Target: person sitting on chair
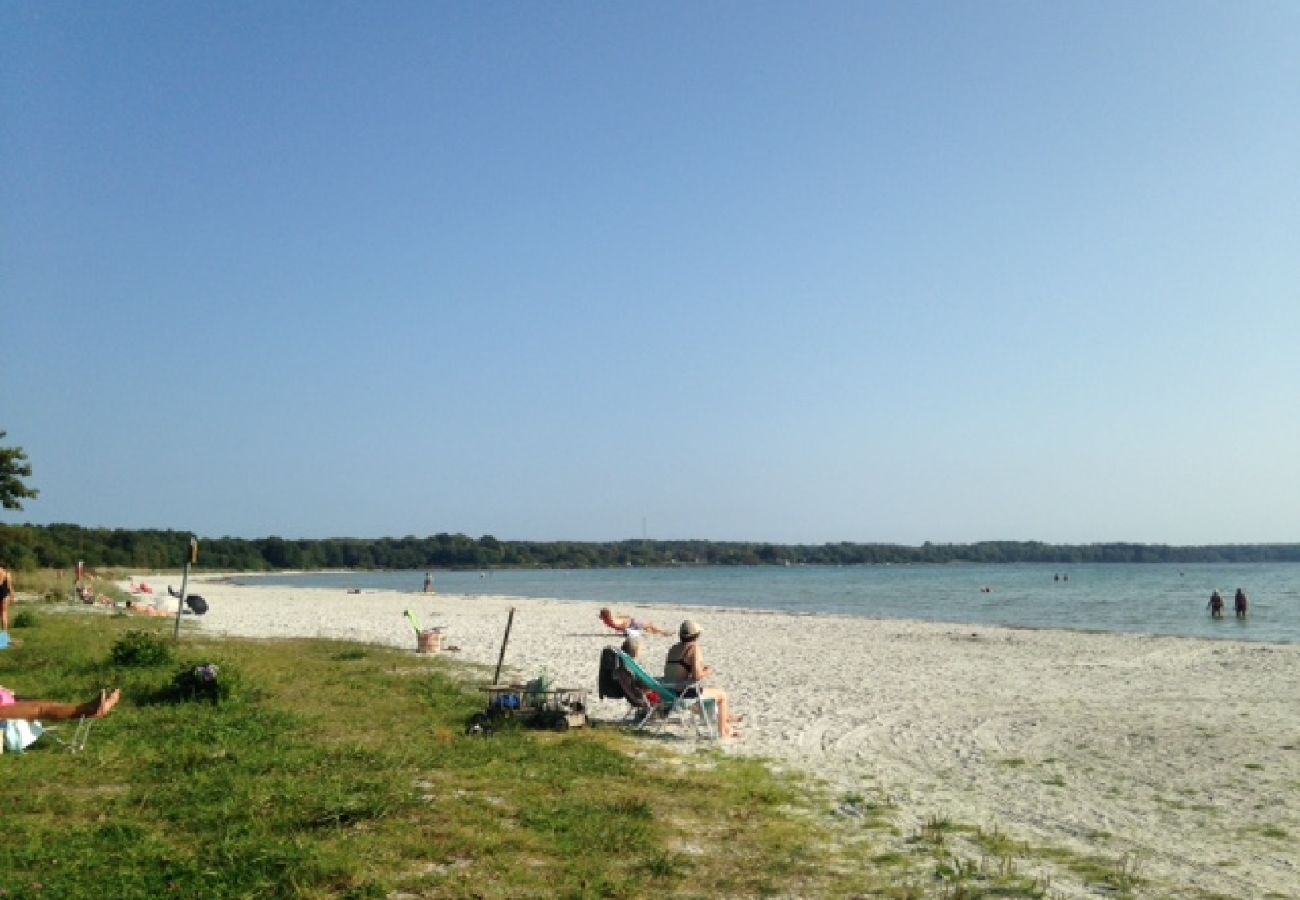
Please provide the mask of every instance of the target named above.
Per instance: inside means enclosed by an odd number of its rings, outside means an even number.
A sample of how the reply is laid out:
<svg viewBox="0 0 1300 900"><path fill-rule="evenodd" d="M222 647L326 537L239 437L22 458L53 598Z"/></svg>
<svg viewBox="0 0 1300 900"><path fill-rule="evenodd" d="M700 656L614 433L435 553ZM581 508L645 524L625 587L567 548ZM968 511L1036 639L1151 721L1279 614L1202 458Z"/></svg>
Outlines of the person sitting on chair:
<svg viewBox="0 0 1300 900"><path fill-rule="evenodd" d="M602 608L599 613L600 620L608 627L626 636L635 637L642 633L663 636L671 636L671 632L661 628L650 621L640 621L630 616L624 616L614 615L609 608Z"/></svg>
<svg viewBox="0 0 1300 900"><path fill-rule="evenodd" d="M0 721L20 719L27 720L60 721L84 718L102 718L108 715L121 699L121 690L115 690L110 693L102 690L98 699L82 704L61 703L43 700L14 700L12 693L0 686Z"/></svg>
<svg viewBox="0 0 1300 900"><path fill-rule="evenodd" d="M698 643L698 639L703 630L692 620L682 622L679 631L680 642L668 650L664 673L664 682L680 689L712 676L714 672L712 667L704 664ZM702 698L715 701L719 728L724 739L738 736L734 726L739 720L730 716L728 697L722 689L709 687L700 689Z"/></svg>
<svg viewBox="0 0 1300 900"><path fill-rule="evenodd" d="M660 704L661 699L658 693L645 687L625 666L620 665L613 674L629 704L638 710L638 724L646 720ZM640 655L643 644L639 637L627 637L621 647L622 652L635 661L641 663Z"/></svg>

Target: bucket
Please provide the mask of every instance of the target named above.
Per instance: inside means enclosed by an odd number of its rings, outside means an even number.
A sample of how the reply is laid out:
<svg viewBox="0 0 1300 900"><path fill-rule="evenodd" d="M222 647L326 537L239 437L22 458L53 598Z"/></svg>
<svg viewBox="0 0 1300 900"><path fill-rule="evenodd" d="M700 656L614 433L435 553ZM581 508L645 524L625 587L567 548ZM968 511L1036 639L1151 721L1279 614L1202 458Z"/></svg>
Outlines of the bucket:
<svg viewBox="0 0 1300 900"><path fill-rule="evenodd" d="M435 654L440 652L441 646L441 632L437 629L431 629L419 632L417 639L417 652L425 654Z"/></svg>

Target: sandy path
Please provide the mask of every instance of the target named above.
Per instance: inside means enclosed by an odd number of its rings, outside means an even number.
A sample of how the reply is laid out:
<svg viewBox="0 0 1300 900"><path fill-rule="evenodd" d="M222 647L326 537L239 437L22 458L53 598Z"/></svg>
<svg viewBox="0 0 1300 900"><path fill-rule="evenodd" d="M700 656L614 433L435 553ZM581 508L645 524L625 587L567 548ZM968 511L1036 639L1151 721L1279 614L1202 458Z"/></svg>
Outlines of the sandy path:
<svg viewBox="0 0 1300 900"><path fill-rule="evenodd" d="M1232 897L1300 897L1300 646L1011 629L661 606L618 608L670 628L687 616L703 624L703 651L748 723L734 752L772 757L816 773L843 791L888 796L899 808L897 823L904 838L932 816L998 830L1033 844L1115 859L1135 849L1154 897L1206 891ZM462 660L495 665L508 608L518 608L506 661L525 677L547 670L560 683L594 690L599 649L614 641L596 619L597 604L539 600L238 586L206 582L195 586L212 604L204 629L247 636L325 636L415 648L411 627L400 614L409 606L423 623L444 625ZM600 700L592 710L597 718L622 716L623 704ZM1067 897L1090 894L1057 874L1052 888ZM653 671L672 640L649 638Z"/></svg>

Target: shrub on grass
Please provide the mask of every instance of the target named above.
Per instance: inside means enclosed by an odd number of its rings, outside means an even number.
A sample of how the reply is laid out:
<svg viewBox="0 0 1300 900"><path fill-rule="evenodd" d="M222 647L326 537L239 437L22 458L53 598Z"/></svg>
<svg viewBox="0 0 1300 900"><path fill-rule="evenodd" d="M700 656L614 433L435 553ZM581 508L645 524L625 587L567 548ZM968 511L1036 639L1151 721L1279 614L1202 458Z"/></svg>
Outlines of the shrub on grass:
<svg viewBox="0 0 1300 900"><path fill-rule="evenodd" d="M24 610L15 614L11 622L11 628L29 628L36 627L39 621L36 615L29 611Z"/></svg>
<svg viewBox="0 0 1300 900"><path fill-rule="evenodd" d="M243 680L238 671L227 664L189 661L181 664L172 678L169 689L165 691L165 698L175 703L190 702L205 702L217 704L237 699L244 695Z"/></svg>
<svg viewBox="0 0 1300 900"><path fill-rule="evenodd" d="M138 630L131 630L124 633L114 644L111 650L111 658L115 665L125 667L151 667L170 663L173 658L173 649L170 643L156 634Z"/></svg>

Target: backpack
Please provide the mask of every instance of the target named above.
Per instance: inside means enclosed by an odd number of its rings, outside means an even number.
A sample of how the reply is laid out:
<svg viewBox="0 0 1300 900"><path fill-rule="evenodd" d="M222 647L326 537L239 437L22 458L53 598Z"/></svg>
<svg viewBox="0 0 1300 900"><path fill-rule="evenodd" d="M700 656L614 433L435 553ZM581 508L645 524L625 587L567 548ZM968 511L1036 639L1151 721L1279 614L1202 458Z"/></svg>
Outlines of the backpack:
<svg viewBox="0 0 1300 900"><path fill-rule="evenodd" d="M192 611L195 615L202 615L206 613L208 609L208 605L205 599L199 595L190 594L186 596L186 604Z"/></svg>
<svg viewBox="0 0 1300 900"><path fill-rule="evenodd" d="M598 675L598 694L600 698L625 699L625 694L616 676L617 672L621 665L616 652L612 647L607 647L602 650Z"/></svg>

